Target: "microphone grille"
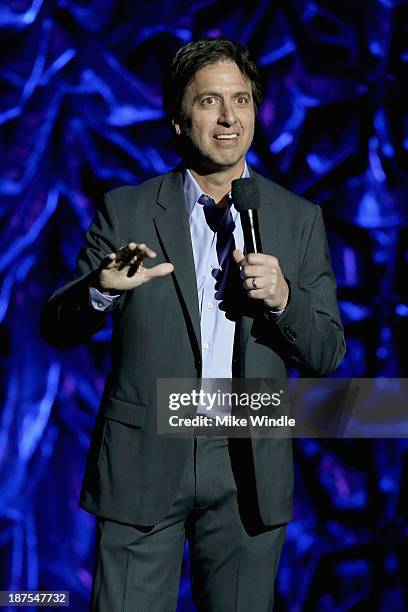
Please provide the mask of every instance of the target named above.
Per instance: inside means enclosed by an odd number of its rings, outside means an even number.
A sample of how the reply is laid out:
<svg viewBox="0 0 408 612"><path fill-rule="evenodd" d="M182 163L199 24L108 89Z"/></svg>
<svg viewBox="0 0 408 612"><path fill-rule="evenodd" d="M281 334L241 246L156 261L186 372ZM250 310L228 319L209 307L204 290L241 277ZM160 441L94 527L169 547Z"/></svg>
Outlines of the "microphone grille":
<svg viewBox="0 0 408 612"><path fill-rule="evenodd" d="M259 207L260 203L260 195L256 179L252 177L242 178L233 180L232 183L231 193L233 202L235 207L239 212L251 209L256 211Z"/></svg>

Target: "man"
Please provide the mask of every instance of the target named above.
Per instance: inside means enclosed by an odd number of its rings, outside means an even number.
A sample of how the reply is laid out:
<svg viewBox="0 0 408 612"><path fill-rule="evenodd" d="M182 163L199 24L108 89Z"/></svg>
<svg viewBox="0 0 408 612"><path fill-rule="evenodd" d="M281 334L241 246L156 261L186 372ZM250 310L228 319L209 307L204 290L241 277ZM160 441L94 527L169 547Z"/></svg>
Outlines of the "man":
<svg viewBox="0 0 408 612"><path fill-rule="evenodd" d="M286 366L292 361L322 375L334 369L343 357L344 341L320 209L248 169L244 159L253 139L255 116L261 98L257 70L244 47L223 39L209 39L185 45L172 60L164 103L183 159L183 167L137 186L127 186L108 193L87 235L86 246L79 255L77 278L55 293L44 309L42 320L43 333L52 346L74 346L102 328L110 310L114 321L112 365L93 437L81 499L82 507L98 516L98 550L91 609L103 612L150 610L168 612L175 609L185 536L191 548L193 596L199 610L219 612L272 610L274 582L287 522L291 518L292 462L290 440L261 438L233 440L201 436L175 439L156 435L157 385L158 378L276 378L286 376ZM260 193L259 221L264 254L244 254L242 227L230 194L233 179L254 176Z"/></svg>

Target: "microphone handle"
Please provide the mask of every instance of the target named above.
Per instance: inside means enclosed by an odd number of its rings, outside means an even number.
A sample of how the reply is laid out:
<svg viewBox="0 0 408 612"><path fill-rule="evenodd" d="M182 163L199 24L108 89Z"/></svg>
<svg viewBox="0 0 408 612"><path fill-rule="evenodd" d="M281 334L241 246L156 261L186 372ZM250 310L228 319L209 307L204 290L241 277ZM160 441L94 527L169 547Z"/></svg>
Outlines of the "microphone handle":
<svg viewBox="0 0 408 612"><path fill-rule="evenodd" d="M249 209L241 212L241 224L242 224L246 254L253 253L262 253L262 248L259 230L258 218L257 211L253 209Z"/></svg>

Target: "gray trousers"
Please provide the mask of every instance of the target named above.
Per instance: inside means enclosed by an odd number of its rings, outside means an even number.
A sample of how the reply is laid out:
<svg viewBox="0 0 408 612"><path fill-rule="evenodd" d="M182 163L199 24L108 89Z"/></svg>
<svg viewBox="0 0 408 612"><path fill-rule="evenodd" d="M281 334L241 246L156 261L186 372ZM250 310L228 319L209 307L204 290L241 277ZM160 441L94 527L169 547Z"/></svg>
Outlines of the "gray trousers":
<svg viewBox="0 0 408 612"><path fill-rule="evenodd" d="M222 438L196 437L194 447L194 454L187 463L182 483L166 519L151 527L136 527L100 519L98 524L96 565L92 595L91 608L92 612L172 612L176 610L183 552L186 537L188 538L191 560L191 580L193 597L198 610L208 612L273 612L274 583L287 525L270 528L262 524L257 506L249 440L229 440Z"/></svg>

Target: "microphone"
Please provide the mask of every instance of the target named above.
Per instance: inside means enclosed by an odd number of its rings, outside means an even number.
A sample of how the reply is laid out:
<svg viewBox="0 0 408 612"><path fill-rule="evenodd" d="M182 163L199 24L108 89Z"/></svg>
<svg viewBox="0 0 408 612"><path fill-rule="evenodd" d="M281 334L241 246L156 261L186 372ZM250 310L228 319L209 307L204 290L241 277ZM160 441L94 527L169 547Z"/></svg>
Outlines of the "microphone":
<svg viewBox="0 0 408 612"><path fill-rule="evenodd" d="M231 192L233 203L240 215L243 231L246 254L253 253L262 253L262 248L259 229L257 210L260 204L260 195L255 177L233 179Z"/></svg>

